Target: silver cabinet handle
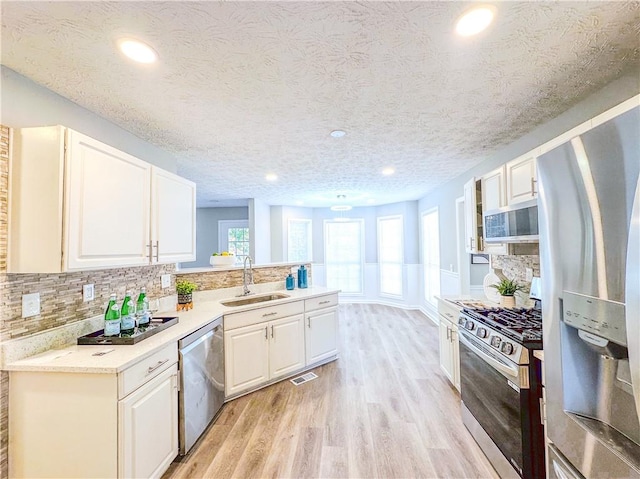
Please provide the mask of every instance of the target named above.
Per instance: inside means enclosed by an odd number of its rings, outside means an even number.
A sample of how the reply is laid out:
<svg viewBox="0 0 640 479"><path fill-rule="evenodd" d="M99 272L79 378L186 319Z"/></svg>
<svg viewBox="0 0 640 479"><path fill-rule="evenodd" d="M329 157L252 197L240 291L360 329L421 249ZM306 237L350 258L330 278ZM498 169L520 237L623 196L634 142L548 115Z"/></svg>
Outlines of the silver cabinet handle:
<svg viewBox="0 0 640 479"><path fill-rule="evenodd" d="M271 337L273 340L274 336L274 327L272 324L271 329Z"/></svg>
<svg viewBox="0 0 640 479"><path fill-rule="evenodd" d="M268 326L265 326L265 339L268 340Z"/></svg>
<svg viewBox="0 0 640 479"><path fill-rule="evenodd" d="M323 301L319 302L319 305L326 304L330 303L332 301L328 300Z"/></svg>
<svg viewBox="0 0 640 479"><path fill-rule="evenodd" d="M446 339L450 341L451 337L450 339L450 333L451 331L449 327L447 325L447 335Z"/></svg>
<svg viewBox="0 0 640 479"><path fill-rule="evenodd" d="M155 246L156 250L156 254L155 256L156 262L159 262L159 240L157 240Z"/></svg>
<svg viewBox="0 0 640 479"><path fill-rule="evenodd" d="M532 177L531 180L531 195L534 196L535 196L536 192L535 186L537 182L537 180Z"/></svg>
<svg viewBox="0 0 640 479"><path fill-rule="evenodd" d="M266 313L262 315L262 317L266 317L275 315L279 314L276 312L272 312L270 313Z"/></svg>
<svg viewBox="0 0 640 479"><path fill-rule="evenodd" d="M445 312L445 315L451 318L453 318L453 315L451 313Z"/></svg>
<svg viewBox="0 0 640 479"><path fill-rule="evenodd" d="M311 318L309 315L308 320L308 327L311 328Z"/></svg>
<svg viewBox="0 0 640 479"><path fill-rule="evenodd" d="M165 359L164 361L158 361L158 363L154 366L152 366L148 367L147 374L147 375L151 373L169 361L169 359Z"/></svg>

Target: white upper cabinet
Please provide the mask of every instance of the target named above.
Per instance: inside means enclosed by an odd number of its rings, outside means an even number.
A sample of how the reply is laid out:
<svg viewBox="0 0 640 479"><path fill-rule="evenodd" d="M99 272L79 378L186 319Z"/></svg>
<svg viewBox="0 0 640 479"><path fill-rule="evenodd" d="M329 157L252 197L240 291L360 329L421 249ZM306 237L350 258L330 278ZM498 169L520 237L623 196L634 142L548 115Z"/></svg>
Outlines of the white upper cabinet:
<svg viewBox="0 0 640 479"><path fill-rule="evenodd" d="M66 173L65 190L66 216L64 222L67 228L63 251L67 252L62 268L71 271L76 270L97 269L116 266L133 266L149 264L148 250L150 225L150 165L140 160L74 131L67 130Z"/></svg>
<svg viewBox="0 0 640 479"><path fill-rule="evenodd" d="M505 167L503 166L482 177L481 183L482 197L482 203L484 212L493 210L502 207L506 205Z"/></svg>
<svg viewBox="0 0 640 479"><path fill-rule="evenodd" d="M510 205L537 198L537 182L536 159L534 155L526 155L509 162L505 166L507 190L507 204Z"/></svg>
<svg viewBox="0 0 640 479"><path fill-rule="evenodd" d="M152 197L151 205L152 231L152 262L159 263L195 261L196 257L196 220L195 216L196 206L196 191L194 183L157 167L151 167L152 179L151 183Z"/></svg>
<svg viewBox="0 0 640 479"><path fill-rule="evenodd" d="M77 132L59 126L15 129L10 165L10 205L8 271L12 273L49 273L144 265L155 263L195 260L195 184Z"/></svg>
<svg viewBox="0 0 640 479"><path fill-rule="evenodd" d="M480 252L480 244L482 237L481 233L482 223L481 198L479 196L478 184L475 178L473 178L464 185L464 213L465 235L465 251L468 253L476 253Z"/></svg>

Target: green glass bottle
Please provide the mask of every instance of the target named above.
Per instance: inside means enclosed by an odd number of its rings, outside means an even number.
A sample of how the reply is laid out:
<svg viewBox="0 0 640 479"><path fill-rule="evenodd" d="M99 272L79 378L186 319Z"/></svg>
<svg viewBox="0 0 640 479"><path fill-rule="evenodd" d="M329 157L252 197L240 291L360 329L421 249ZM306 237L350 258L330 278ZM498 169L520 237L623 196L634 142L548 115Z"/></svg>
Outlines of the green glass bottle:
<svg viewBox="0 0 640 479"><path fill-rule="evenodd" d="M118 336L120 334L121 326L121 321L120 310L117 304L115 294L111 294L109 302L107 308L105 312L104 331L104 337L114 336Z"/></svg>
<svg viewBox="0 0 640 479"><path fill-rule="evenodd" d="M146 295L146 289L147 288L143 287L137 299L136 308L136 317L137 323L139 328L145 328L149 326L150 318L149 303L148 299Z"/></svg>
<svg viewBox="0 0 640 479"><path fill-rule="evenodd" d="M136 321L135 312L136 308L134 303L131 297L131 292L132 291L128 290L123 301L121 309L121 335L126 336L130 336L134 334Z"/></svg>

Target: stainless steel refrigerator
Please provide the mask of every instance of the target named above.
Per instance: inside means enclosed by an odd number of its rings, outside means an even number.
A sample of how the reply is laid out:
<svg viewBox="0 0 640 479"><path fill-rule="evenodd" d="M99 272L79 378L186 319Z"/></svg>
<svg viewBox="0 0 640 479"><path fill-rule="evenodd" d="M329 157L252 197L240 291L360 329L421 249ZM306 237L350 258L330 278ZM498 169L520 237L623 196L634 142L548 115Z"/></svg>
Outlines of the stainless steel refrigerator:
<svg viewBox="0 0 640 479"><path fill-rule="evenodd" d="M539 157L538 162L540 242L547 415L547 436L552 443L548 456L548 473L551 478L640 478L640 183L640 109L637 102L631 109Z"/></svg>

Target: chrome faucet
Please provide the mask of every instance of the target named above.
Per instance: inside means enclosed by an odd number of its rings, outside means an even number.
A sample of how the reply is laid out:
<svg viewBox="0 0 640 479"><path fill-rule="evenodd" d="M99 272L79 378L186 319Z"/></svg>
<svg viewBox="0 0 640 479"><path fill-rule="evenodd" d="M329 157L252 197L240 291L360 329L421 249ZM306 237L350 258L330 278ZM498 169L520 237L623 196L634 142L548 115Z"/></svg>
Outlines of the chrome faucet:
<svg viewBox="0 0 640 479"><path fill-rule="evenodd" d="M251 294L248 285L253 284L253 272L252 267L253 261L251 257L247 255L244 260L243 271L243 291L242 296ZM249 264L249 269L247 269L247 261Z"/></svg>

